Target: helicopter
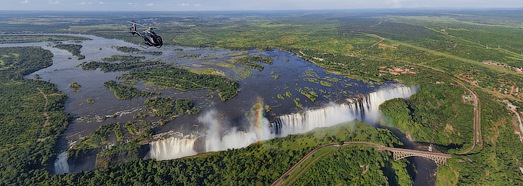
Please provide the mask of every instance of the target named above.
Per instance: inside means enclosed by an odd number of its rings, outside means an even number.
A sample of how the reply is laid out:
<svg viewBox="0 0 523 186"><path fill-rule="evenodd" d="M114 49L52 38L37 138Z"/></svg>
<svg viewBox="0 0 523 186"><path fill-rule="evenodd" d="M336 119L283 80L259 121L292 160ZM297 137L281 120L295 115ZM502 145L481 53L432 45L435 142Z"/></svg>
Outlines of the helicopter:
<svg viewBox="0 0 523 186"><path fill-rule="evenodd" d="M163 45L163 41L161 36L157 35L153 30L157 28L151 27L150 27L142 32L138 32L137 29L137 24L133 21L131 26L130 28L130 32L133 36L136 35L141 37L144 39L144 43L149 46L153 46L159 48Z"/></svg>

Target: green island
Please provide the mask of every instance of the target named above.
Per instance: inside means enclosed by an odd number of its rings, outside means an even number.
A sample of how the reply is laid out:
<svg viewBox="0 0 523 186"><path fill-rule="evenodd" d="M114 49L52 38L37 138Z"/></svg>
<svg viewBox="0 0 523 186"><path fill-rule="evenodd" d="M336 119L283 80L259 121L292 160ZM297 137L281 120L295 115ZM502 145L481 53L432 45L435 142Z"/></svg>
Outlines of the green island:
<svg viewBox="0 0 523 186"><path fill-rule="evenodd" d="M164 53L160 51L147 51L141 50L137 48L124 46L112 46L112 48L114 48L118 51L122 52L138 54L144 54L157 55L161 55Z"/></svg>
<svg viewBox="0 0 523 186"><path fill-rule="evenodd" d="M142 97L146 97L160 94L161 93L154 92L142 91L134 87L121 82L117 82L113 80L110 81L106 82L105 81L104 86L110 89L118 100L128 100L133 98Z"/></svg>
<svg viewBox="0 0 523 186"><path fill-rule="evenodd" d="M181 116L186 113L191 115L196 114L200 112L200 108L194 106L194 102L190 100L184 99L174 99L170 97L166 98L156 97L152 97L154 98L149 98L145 100L144 104L148 106L154 116L159 116L164 117L173 115L176 116Z"/></svg>
<svg viewBox="0 0 523 186"><path fill-rule="evenodd" d="M86 62L81 64L82 69L85 70L94 70L99 69L104 72L126 71L136 68L144 67L149 66L159 65L165 63L158 61L136 61L126 62L114 63L102 62L92 61L90 62Z"/></svg>
<svg viewBox="0 0 523 186"><path fill-rule="evenodd" d="M235 63L240 64L249 68L261 71L264 69L264 66L263 66L257 63L262 63L269 64L269 65L273 63L273 59L269 57L265 57L256 55L254 56L237 56L232 58L231 61L231 62Z"/></svg>
<svg viewBox="0 0 523 186"><path fill-rule="evenodd" d="M157 59L152 59L144 61L145 57L143 56L136 56L128 55L130 56L122 55L114 55L110 57L102 58L103 62L96 61L86 62L79 65L83 70L95 70L99 69L104 72L128 71L135 68L139 68L148 66L152 66L159 65L164 63ZM114 63L118 61L118 63Z"/></svg>
<svg viewBox="0 0 523 186"><path fill-rule="evenodd" d="M120 76L121 79L137 79L145 82L148 84L166 88L174 88L185 91L191 90L210 89L218 92L219 97L223 102L237 95L239 84L234 81L217 75L203 74L198 74L188 71L190 70L172 66L160 66L156 67L149 67L130 70L130 73Z"/></svg>
<svg viewBox="0 0 523 186"><path fill-rule="evenodd" d="M81 85L76 82L73 82L69 84L69 88L70 88L74 90L76 91L74 92L80 92ZM39 79L41 78L36 78L35 76L35 79Z"/></svg>
<svg viewBox="0 0 523 186"><path fill-rule="evenodd" d="M145 56L141 56L125 55L112 55L112 56L101 59L106 62L114 62L118 61L125 62L135 62L146 59L146 57Z"/></svg>
<svg viewBox="0 0 523 186"><path fill-rule="evenodd" d="M75 56L77 56L78 60L82 60L85 59L85 56L81 54L80 48L81 50L82 46L83 45L75 44L65 44L59 43L53 46L60 49L66 50L70 52Z"/></svg>

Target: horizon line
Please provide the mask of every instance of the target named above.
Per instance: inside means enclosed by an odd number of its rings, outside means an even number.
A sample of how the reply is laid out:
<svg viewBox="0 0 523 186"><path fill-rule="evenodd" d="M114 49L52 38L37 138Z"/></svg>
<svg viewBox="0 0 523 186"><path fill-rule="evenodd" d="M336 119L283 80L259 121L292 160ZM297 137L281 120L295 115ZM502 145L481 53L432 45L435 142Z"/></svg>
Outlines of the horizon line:
<svg viewBox="0 0 523 186"><path fill-rule="evenodd" d="M450 10L454 11L457 10L523 10L523 7L402 7L396 8L392 7L390 8L363 8L331 9L256 9L220 10L215 10L211 9L207 10L39 10L35 9L19 10L4 10L0 9L0 12L63 12L244 12L267 11L348 11L355 10L360 11L365 10L380 11L388 11L399 10L397 11L406 10L410 11L423 10L439 10L443 11Z"/></svg>

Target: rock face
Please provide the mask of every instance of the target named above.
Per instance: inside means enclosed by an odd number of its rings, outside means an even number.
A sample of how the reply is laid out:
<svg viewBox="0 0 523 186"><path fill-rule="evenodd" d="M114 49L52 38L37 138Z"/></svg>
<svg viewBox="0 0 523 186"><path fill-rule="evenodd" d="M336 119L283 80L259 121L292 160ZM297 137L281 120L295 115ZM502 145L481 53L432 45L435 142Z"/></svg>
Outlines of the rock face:
<svg viewBox="0 0 523 186"><path fill-rule="evenodd" d="M150 149L149 145L141 145L137 150L131 151L118 151L111 153L101 153L96 156L96 163L95 167L96 169L103 168L107 168L107 167L121 163L125 163L135 159L143 158L146 156Z"/></svg>

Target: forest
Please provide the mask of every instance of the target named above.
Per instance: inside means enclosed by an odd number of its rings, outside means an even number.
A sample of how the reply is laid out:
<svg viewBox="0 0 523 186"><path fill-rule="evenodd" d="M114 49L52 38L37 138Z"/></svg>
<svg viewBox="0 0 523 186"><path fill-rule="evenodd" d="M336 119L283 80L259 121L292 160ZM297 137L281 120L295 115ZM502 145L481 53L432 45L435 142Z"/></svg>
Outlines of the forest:
<svg viewBox="0 0 523 186"><path fill-rule="evenodd" d="M54 162L56 155L54 151L58 138L66 128L69 121L69 115L63 112L66 95L58 91L55 85L44 81L32 80L23 79L23 76L51 65L53 55L50 51L37 47L0 47L0 56L9 56L2 59L4 63L0 72L0 168L0 185L8 185L16 183L23 184L35 183L34 179L37 175L41 176L50 175L45 168Z"/></svg>

